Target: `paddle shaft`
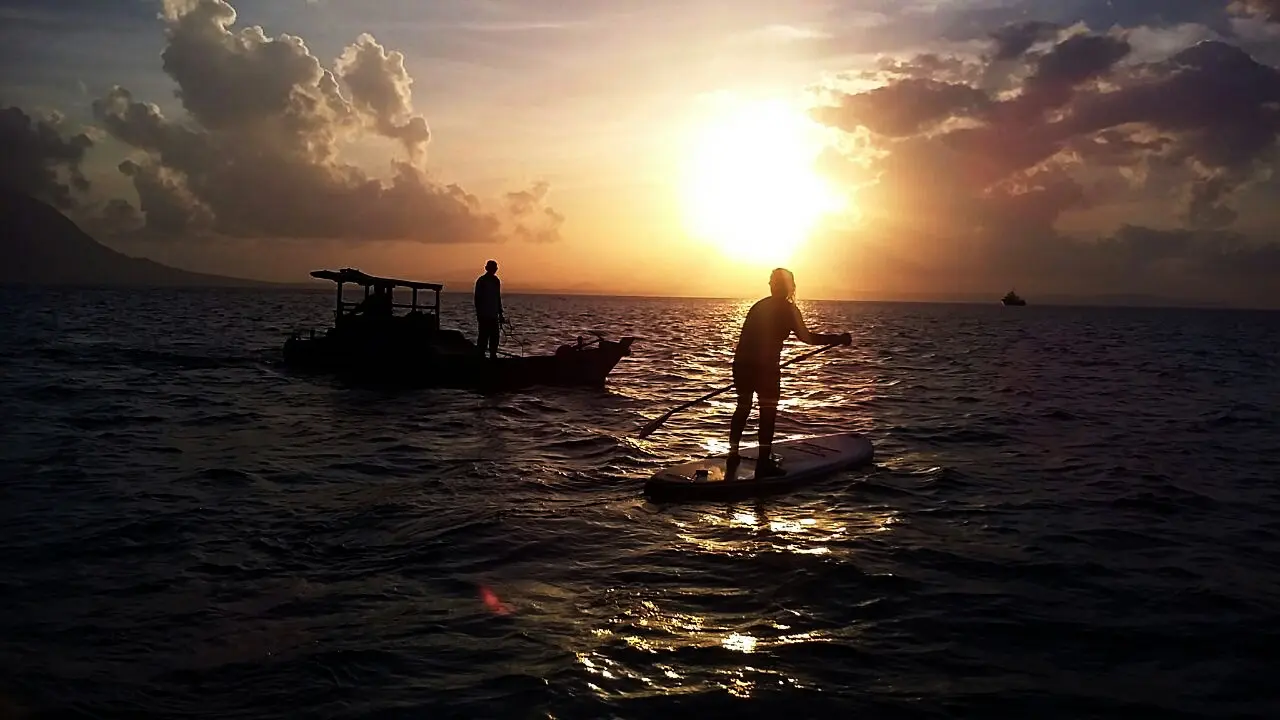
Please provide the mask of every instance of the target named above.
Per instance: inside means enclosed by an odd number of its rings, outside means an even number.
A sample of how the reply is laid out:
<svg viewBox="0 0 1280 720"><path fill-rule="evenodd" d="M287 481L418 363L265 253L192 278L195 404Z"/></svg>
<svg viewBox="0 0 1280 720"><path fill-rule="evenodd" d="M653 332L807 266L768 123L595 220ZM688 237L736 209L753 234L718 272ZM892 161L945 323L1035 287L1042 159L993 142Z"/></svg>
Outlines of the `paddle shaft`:
<svg viewBox="0 0 1280 720"><path fill-rule="evenodd" d="M674 408L648 424L641 430L639 437L643 439L655 431L676 413L712 398L733 388L735 384L731 383L699 398L685 403ZM841 345L837 343L824 346L816 350L802 354L781 364L778 369L783 368Z"/></svg>

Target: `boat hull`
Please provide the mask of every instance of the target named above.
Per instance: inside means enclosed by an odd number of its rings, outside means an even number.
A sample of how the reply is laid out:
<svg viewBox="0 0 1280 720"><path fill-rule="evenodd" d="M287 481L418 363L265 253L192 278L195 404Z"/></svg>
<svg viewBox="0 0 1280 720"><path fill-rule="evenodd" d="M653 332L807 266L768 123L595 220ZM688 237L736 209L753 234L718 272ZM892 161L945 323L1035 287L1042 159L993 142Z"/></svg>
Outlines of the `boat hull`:
<svg viewBox="0 0 1280 720"><path fill-rule="evenodd" d="M550 355L482 357L470 343L400 342L365 338L358 343L347 342L327 336L312 338L289 338L283 349L284 366L289 369L333 374L355 382L420 387L445 387L487 390L511 390L534 386L603 387L609 375L620 360L629 354L634 338L626 337L616 341L602 340L587 347L565 346Z"/></svg>

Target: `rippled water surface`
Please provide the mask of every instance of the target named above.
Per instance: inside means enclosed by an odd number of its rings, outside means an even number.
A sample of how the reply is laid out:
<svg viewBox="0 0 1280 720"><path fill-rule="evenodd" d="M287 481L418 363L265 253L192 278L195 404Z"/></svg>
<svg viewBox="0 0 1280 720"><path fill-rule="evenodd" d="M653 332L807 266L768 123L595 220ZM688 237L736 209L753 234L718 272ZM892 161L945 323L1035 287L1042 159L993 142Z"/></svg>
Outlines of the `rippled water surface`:
<svg viewBox="0 0 1280 720"><path fill-rule="evenodd" d="M635 434L650 417L729 381L728 360L745 301L508 297L509 312L531 353L594 329L642 338L603 391L542 389L493 397L455 391L390 392L283 373L275 364L280 342L292 328L328 322L328 293L224 291L4 291L0 306L0 706L39 717L202 718L317 717L331 718L962 717L1280 717L1274 675L1280 619L1280 314L1216 311L806 303L811 327L852 332L855 343L787 370L779 437L856 429L876 443L877 464L764 500L653 506L639 494L644 479L662 465L724 449L731 396L680 414L643 442ZM445 324L471 329L465 296L445 296Z"/></svg>

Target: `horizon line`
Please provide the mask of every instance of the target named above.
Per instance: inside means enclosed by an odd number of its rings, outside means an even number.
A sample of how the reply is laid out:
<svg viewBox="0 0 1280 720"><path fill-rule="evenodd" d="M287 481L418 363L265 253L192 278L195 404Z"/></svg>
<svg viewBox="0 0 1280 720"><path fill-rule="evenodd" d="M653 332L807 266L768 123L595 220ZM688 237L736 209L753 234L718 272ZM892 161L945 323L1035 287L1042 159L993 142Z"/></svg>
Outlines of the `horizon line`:
<svg viewBox="0 0 1280 720"><path fill-rule="evenodd" d="M1111 298L1108 294L1093 295L1049 294L1034 302L1029 302L1027 307L1075 307L1127 309L1194 309L1280 312L1280 306L1236 304L1227 302L1143 295L1121 296L1128 299ZM245 278L227 278L233 283L136 284L124 285L117 284L75 283L71 284L43 283L0 282L0 287L36 287L44 289L144 290L219 290L300 291L330 294L333 290L312 283L271 281ZM506 296L562 296L617 299L730 301L749 301L763 296L744 296L624 293L608 293L596 290L521 288L503 291ZM937 295L918 294L914 297L888 294L880 297L834 297L822 296L797 299L806 302L963 305L985 306L1001 304L999 298L984 300L975 294ZM442 289L441 294L466 295L471 291Z"/></svg>

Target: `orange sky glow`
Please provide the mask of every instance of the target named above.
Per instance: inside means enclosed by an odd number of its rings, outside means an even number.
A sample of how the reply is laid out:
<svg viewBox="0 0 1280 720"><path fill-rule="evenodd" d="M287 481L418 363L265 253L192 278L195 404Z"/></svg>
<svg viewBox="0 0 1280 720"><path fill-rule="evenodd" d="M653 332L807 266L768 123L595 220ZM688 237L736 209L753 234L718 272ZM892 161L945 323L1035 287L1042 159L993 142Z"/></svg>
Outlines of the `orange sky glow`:
<svg viewBox="0 0 1280 720"><path fill-rule="evenodd" d="M340 267L466 286L493 257L511 290L748 297L764 294L771 267L791 267L803 298L998 297L1015 285L1024 295L1150 294L1252 304L1280 304L1267 273L1280 269L1274 205L1280 29L1266 3L1055 3L1041 0L766 3L605 1L579 4L392 0L372 6L339 0L160 0L78 14L25 8L11 13L15 59L25 59L26 75L0 74L6 97L65 136L84 131L83 145L38 161L83 176L70 214L109 246L188 269L275 281L306 282L310 269ZM57 21L71 28L42 42L41 28ZM86 34L74 54L65 51L78 26Z"/></svg>

